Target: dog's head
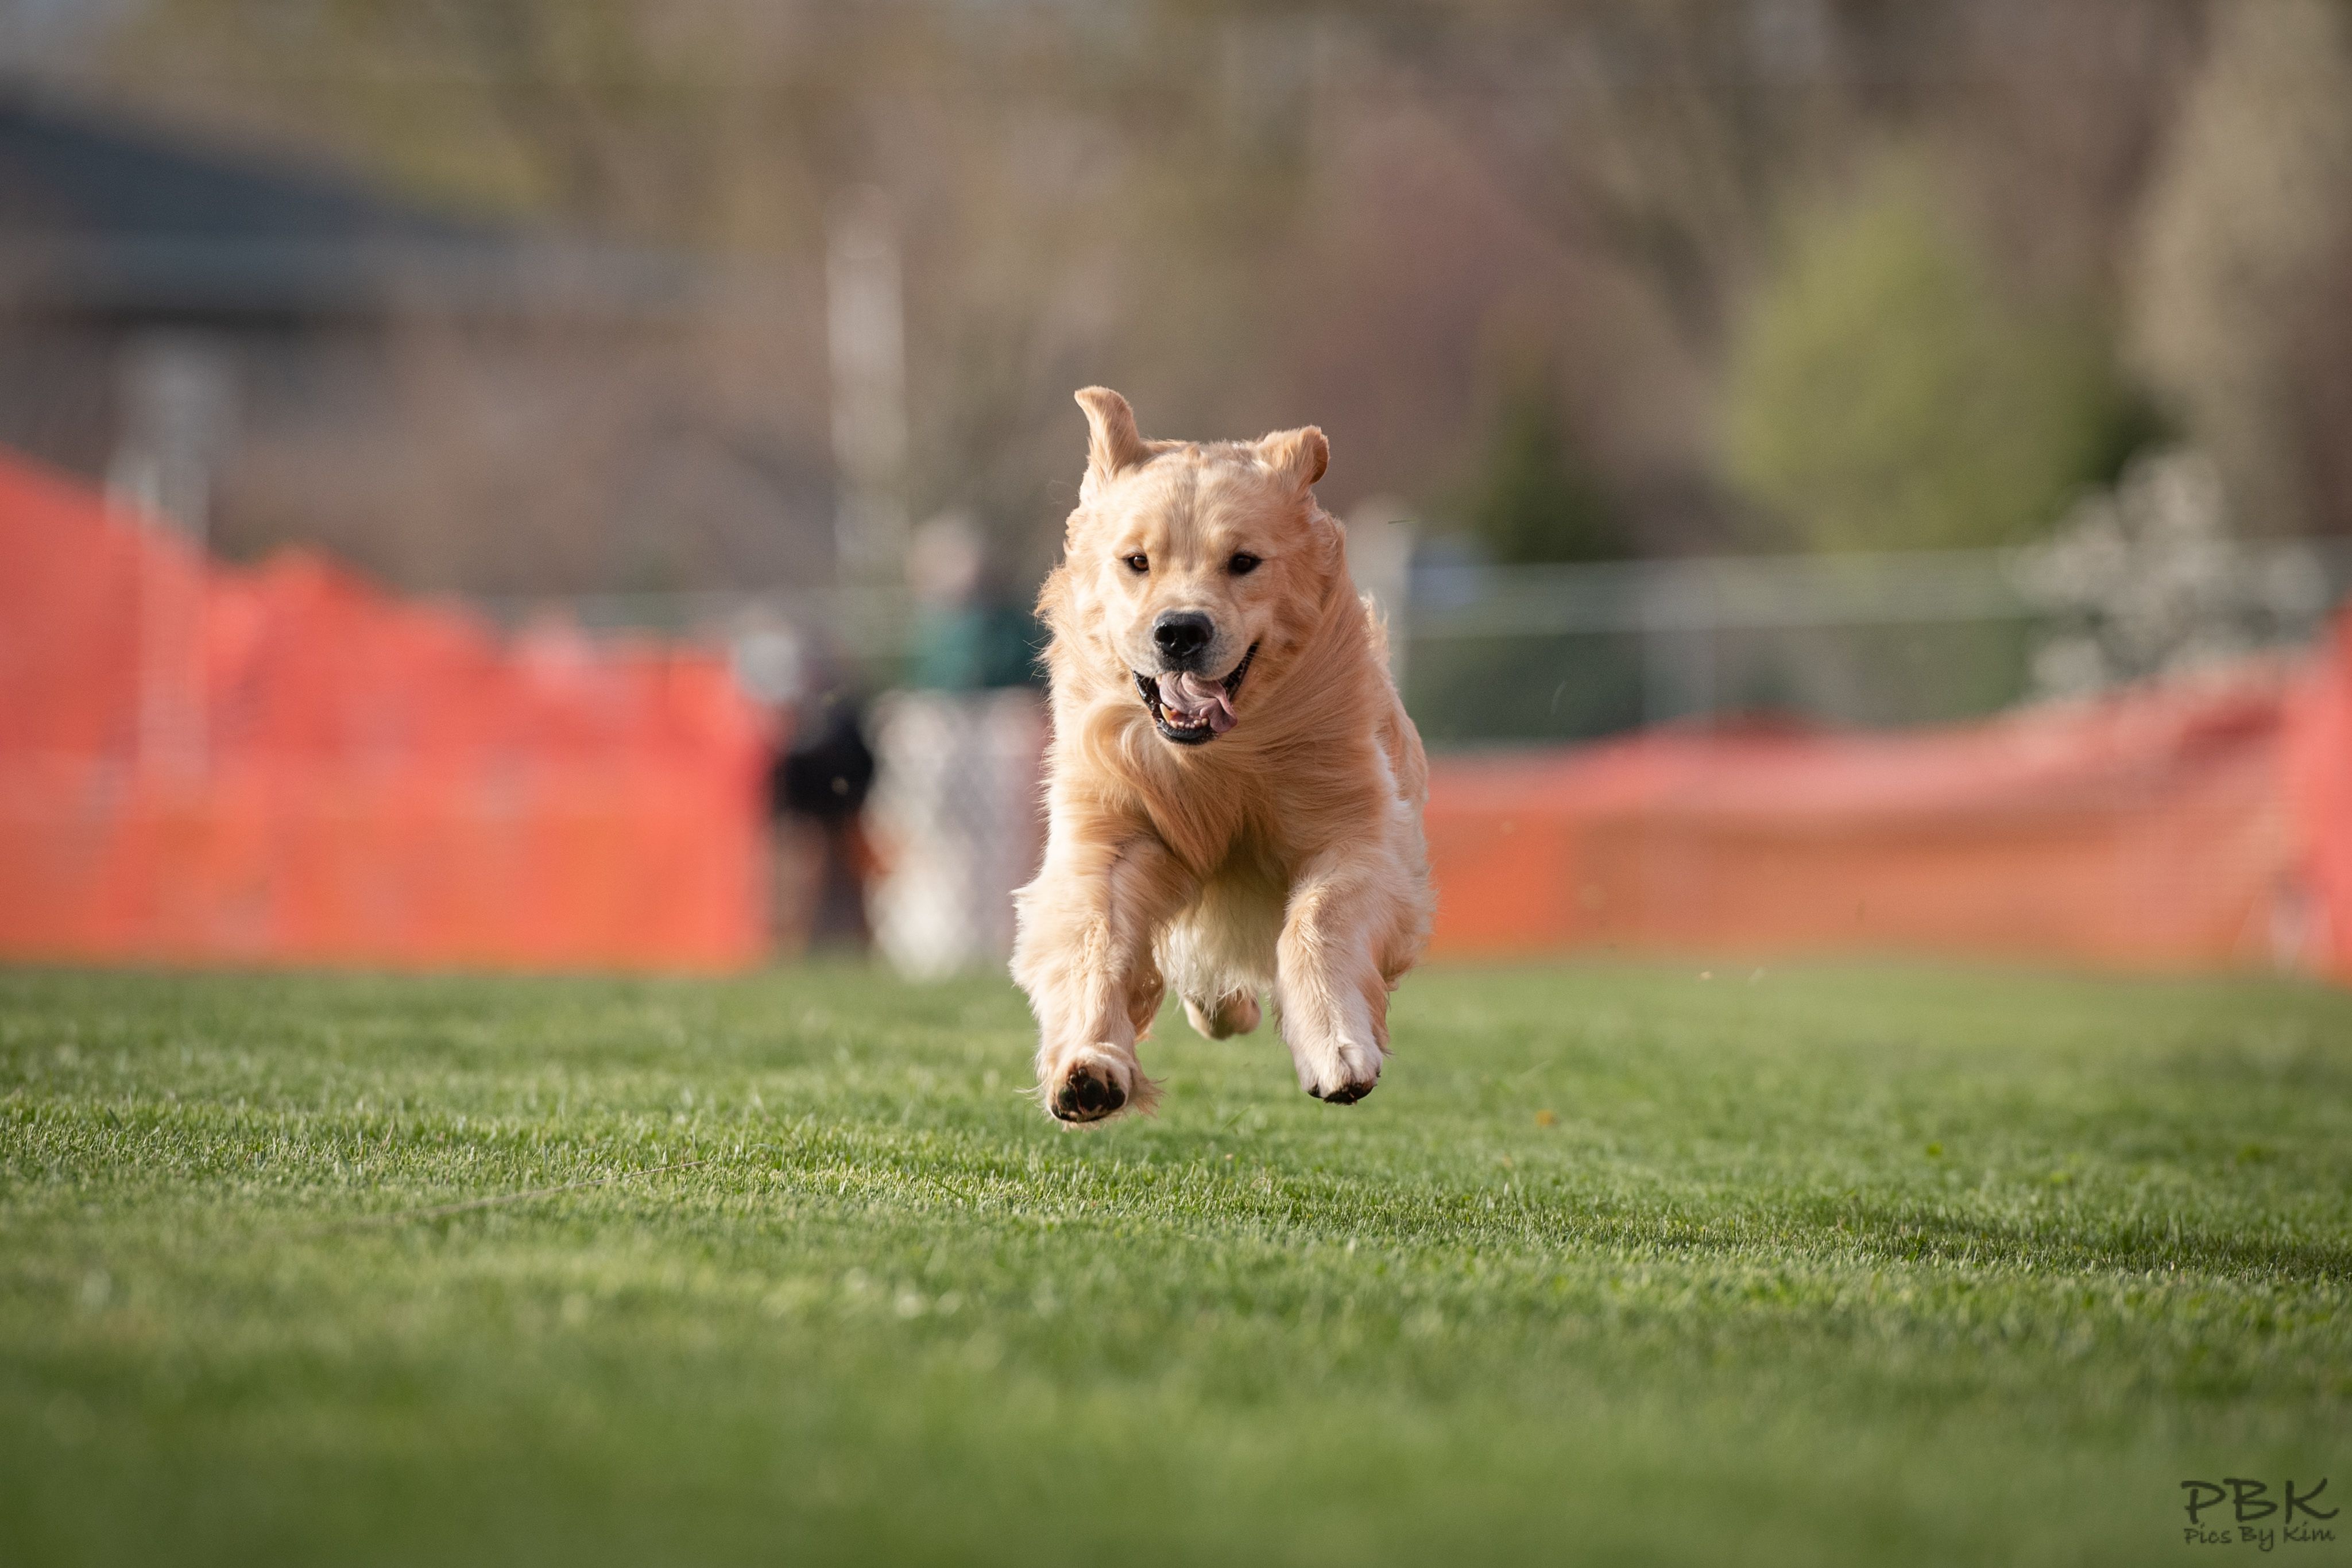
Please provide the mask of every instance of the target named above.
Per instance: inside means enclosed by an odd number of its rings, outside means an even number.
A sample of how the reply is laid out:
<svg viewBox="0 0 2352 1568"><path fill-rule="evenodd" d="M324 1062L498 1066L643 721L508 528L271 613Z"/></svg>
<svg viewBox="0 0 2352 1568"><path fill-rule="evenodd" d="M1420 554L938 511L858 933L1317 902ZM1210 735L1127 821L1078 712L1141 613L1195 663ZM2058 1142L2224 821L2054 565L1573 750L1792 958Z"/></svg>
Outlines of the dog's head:
<svg viewBox="0 0 2352 1568"><path fill-rule="evenodd" d="M1162 738L1180 747L1204 745L1244 721L1244 687L1251 674L1277 668L1314 622L1344 557L1339 528L1315 504L1310 489L1328 465L1328 442L1315 427L1276 433L1255 442L1195 443L1143 439L1124 397L1094 386L1076 394L1090 423L1089 458L1079 506L1070 518L1064 570L1074 613L1059 619L1058 633L1092 641L1079 654L1096 668L1116 664L1129 678Z"/></svg>

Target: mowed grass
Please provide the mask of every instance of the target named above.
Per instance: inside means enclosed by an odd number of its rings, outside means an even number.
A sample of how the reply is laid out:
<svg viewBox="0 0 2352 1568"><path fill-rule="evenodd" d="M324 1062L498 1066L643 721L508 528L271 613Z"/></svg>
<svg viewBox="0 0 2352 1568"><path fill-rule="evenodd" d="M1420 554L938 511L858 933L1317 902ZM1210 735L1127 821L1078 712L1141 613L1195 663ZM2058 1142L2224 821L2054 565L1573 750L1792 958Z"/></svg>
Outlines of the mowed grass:
<svg viewBox="0 0 2352 1568"><path fill-rule="evenodd" d="M0 1558L11 1563L1522 1562L2142 1563L2181 1555L2184 1478L2334 1479L2325 1506L2352 1493L2352 997L2291 984L2088 981L1952 971L1424 970L1398 998L1395 1058L1378 1094L1343 1110L1303 1097L1271 1035L1212 1045L1171 1014L1145 1054L1168 1091L1158 1118L1066 1134L1022 1097L1032 1040L1021 999L1001 980L914 988L856 968L784 972L732 983L0 973ZM435 1217L404 1212L677 1165L686 1168ZM2290 1561L2341 1561L2345 1545L2302 1542Z"/></svg>

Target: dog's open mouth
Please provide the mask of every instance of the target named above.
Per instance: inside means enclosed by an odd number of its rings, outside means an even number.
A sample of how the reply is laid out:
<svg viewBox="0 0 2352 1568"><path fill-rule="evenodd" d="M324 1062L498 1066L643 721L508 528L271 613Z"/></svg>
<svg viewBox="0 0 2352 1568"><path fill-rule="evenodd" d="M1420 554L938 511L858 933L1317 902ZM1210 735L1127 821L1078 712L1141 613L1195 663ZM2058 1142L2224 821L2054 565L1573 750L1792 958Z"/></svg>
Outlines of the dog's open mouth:
<svg viewBox="0 0 2352 1568"><path fill-rule="evenodd" d="M1136 685L1160 736L1173 743L1189 746L1204 744L1234 726L1236 720L1233 705L1258 649L1254 643L1232 673L1216 682L1183 672L1156 677L1135 672Z"/></svg>

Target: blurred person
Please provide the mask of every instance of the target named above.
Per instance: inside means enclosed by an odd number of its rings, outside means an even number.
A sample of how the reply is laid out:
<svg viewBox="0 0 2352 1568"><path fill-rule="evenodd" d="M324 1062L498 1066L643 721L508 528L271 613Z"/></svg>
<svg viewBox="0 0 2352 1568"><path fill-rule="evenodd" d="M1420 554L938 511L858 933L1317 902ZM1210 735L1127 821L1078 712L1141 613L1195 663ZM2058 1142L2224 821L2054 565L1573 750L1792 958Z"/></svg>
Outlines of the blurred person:
<svg viewBox="0 0 2352 1568"><path fill-rule="evenodd" d="M967 517L950 512L911 530L906 570L914 602L908 685L877 702L873 732L881 775L873 821L888 865L873 892L876 944L902 973L929 978L1003 961L1013 940L1012 892L1033 870L1041 837L1036 790L1045 735L1042 706L1034 691L1034 622L992 588L983 538Z"/></svg>
<svg viewBox="0 0 2352 1568"><path fill-rule="evenodd" d="M813 659L801 634L788 624L762 622L737 636L734 661L740 683L775 714L779 738L767 772L767 800L772 829L770 936L772 952L788 956L825 950L864 951L871 942L865 907L866 883L874 868L861 818L875 779L875 759L864 736L863 706L855 691L827 664Z"/></svg>
<svg viewBox="0 0 2352 1568"><path fill-rule="evenodd" d="M1014 687L1036 684L1037 628L1033 617L990 580L984 539L966 514L949 511L913 529L908 559L908 574L916 606L910 638L909 685L923 690L959 691Z"/></svg>
<svg viewBox="0 0 2352 1568"><path fill-rule="evenodd" d="M779 840L778 900L803 922L795 947L802 951L866 951L872 938L866 910L866 886L874 861L863 830L862 816L876 777L876 758L865 737L862 706L851 690L837 687L802 703L790 742L778 753L771 771L770 799ZM796 878L790 889L783 885L786 873Z"/></svg>

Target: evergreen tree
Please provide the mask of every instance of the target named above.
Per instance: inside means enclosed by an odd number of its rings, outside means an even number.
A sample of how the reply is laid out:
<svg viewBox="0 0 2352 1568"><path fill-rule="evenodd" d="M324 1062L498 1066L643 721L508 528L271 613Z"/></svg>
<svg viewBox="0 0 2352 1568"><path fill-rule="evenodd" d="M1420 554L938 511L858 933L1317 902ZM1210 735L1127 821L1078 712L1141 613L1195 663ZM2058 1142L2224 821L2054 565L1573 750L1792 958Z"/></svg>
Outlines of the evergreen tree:
<svg viewBox="0 0 2352 1568"><path fill-rule="evenodd" d="M1510 563L1599 560L1626 555L1624 539L1601 493L1579 462L1566 434L1557 389L1549 374L1519 377L1500 404L1483 469L1467 512L1470 523L1498 560Z"/></svg>

